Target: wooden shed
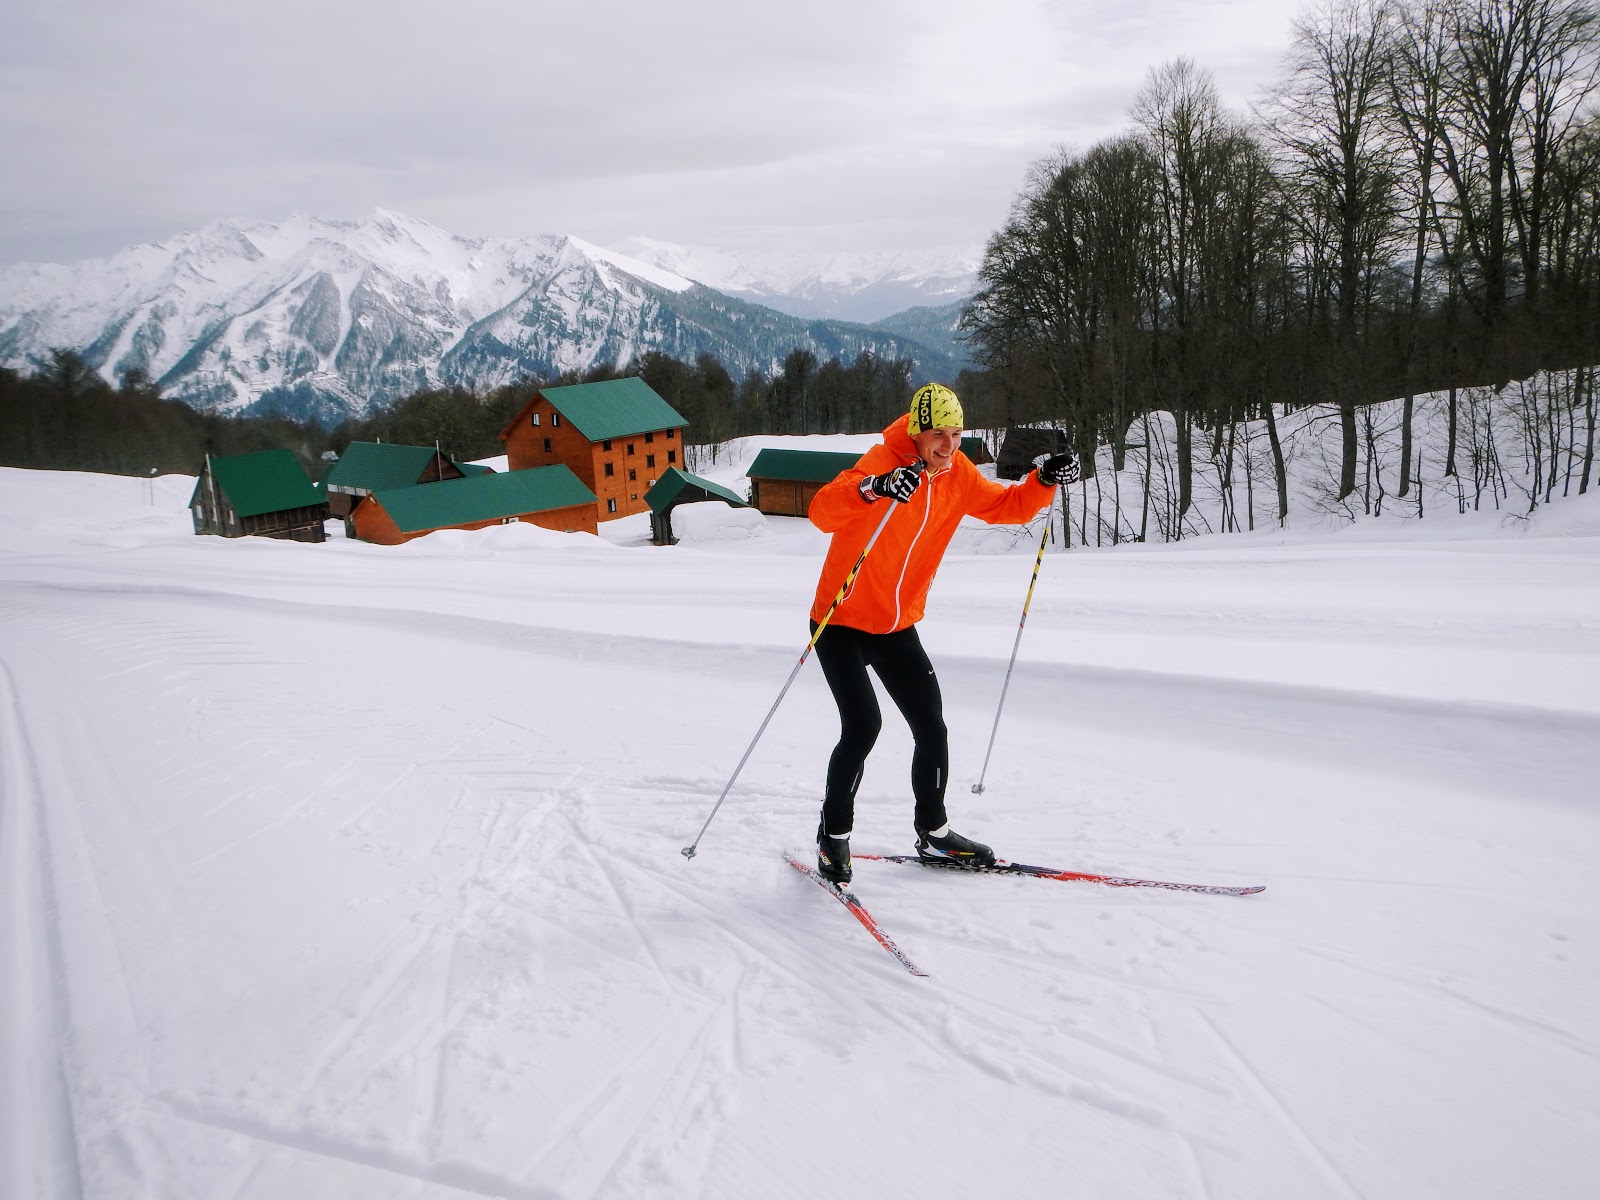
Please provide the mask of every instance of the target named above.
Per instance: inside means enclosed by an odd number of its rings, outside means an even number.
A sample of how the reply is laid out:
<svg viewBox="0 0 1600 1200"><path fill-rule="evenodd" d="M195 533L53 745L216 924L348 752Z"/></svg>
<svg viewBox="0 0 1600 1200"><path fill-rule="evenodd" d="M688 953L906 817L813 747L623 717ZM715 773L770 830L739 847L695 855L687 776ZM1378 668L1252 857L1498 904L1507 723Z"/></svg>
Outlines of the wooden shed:
<svg viewBox="0 0 1600 1200"><path fill-rule="evenodd" d="M669 468L682 466L685 419L641 379L632 377L598 382L540 389L500 434L512 470L563 464L597 497L598 520L608 521L648 510L647 493Z"/></svg>
<svg viewBox="0 0 1600 1200"><path fill-rule="evenodd" d="M805 516L812 499L820 488L860 460L861 454L767 448L759 452L747 472L752 484L750 502L757 510L770 515Z"/></svg>
<svg viewBox="0 0 1600 1200"><path fill-rule="evenodd" d="M681 504L709 501L722 501L737 507L749 507L747 501L732 491L695 475L670 467L646 494L646 499L651 511L652 543L658 545L673 545L678 539L672 534L671 511Z"/></svg>
<svg viewBox="0 0 1600 1200"><path fill-rule="evenodd" d="M521 521L558 531L596 533L597 527L595 496L565 465L499 473L477 474L425 484L373 492L358 503L351 518L359 539L391 546L442 529L475 529Z"/></svg>
<svg viewBox="0 0 1600 1200"><path fill-rule="evenodd" d="M960 450L968 459L976 465L982 465L995 462L994 456L981 436L966 436L961 439Z"/></svg>
<svg viewBox="0 0 1600 1200"><path fill-rule="evenodd" d="M274 449L240 455L220 457L208 456L190 499L195 534L229 537L256 536L319 543L325 540L324 520L329 516L324 489L311 481L295 454L290 449Z"/></svg>

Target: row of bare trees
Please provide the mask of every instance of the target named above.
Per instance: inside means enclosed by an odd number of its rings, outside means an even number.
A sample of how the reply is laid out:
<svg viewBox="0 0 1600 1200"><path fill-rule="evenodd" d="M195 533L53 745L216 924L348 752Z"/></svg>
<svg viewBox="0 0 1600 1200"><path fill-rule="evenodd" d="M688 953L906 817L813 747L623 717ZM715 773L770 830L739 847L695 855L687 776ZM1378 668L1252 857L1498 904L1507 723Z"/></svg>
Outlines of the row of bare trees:
<svg viewBox="0 0 1600 1200"><path fill-rule="evenodd" d="M1064 152L1036 165L1006 224L990 241L965 326L990 377L995 423L1050 419L1070 429L1086 462L1106 443L1118 471L1147 413L1171 413L1178 522L1193 503L1195 458L1232 455L1237 424L1248 421L1263 429L1281 522L1290 502L1277 415L1313 403L1336 411L1341 434L1337 494L1343 500L1358 487L1361 405L1404 395L1399 496L1408 494L1413 399L1433 389L1453 389L1596 360L1600 346L1600 119L1594 107L1600 26L1588 0L1326 0L1298 20L1280 81L1247 119L1223 108L1209 75L1185 59L1154 69L1131 109L1131 129L1083 152ZM1453 432L1444 469L1456 470Z"/></svg>

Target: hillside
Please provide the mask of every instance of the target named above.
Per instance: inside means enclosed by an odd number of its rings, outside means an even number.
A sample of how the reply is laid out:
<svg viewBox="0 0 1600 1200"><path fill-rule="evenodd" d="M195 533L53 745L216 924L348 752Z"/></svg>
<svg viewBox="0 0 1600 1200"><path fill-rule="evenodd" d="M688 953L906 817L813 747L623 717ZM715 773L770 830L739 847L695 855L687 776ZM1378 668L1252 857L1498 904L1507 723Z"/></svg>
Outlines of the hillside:
<svg viewBox="0 0 1600 1200"><path fill-rule="evenodd" d="M935 586L922 635L938 668L952 740L952 820L1020 860L1173 880L1267 885L1247 899L936 873L861 861L855 891L928 977L913 978L777 853L808 844L837 717L814 664L802 672L691 863L681 856L796 661L825 538L802 520L752 518L712 504L680 510L680 546L653 548L641 517L609 524L600 538L517 527L433 535L401 548L194 538L185 506L192 482L2 470L0 481L0 898L9 986L0 991L0 1193L266 1198L814 1195L819 1159L863 1195L943 1200L972 1194L970 1171L928 1171L928 1120L960 1113L956 1147L992 1188L1072 1199L1581 1195L1600 1165L1592 996L1600 979L1600 819L1591 800L1600 761L1600 490L1551 500L1526 515L1363 516L1332 529L1300 503L1290 529L1051 553L1038 580L983 795L974 796L1039 531L964 529ZM856 852L909 847L908 736L891 712L860 791ZM760 445L806 442L737 442L696 468L734 481Z"/></svg>

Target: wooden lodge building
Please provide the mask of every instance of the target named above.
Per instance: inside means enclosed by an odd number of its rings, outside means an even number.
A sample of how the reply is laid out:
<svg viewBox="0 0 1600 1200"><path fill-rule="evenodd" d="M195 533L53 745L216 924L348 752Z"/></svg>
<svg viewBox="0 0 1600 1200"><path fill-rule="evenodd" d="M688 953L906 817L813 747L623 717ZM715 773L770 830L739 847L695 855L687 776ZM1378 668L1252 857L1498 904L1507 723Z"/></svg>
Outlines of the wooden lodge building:
<svg viewBox="0 0 1600 1200"><path fill-rule="evenodd" d="M563 532L597 533L597 508L595 496L564 464L549 467L473 474L421 484L373 491L357 504L350 519L358 539L393 546L441 529L477 529L520 521Z"/></svg>
<svg viewBox="0 0 1600 1200"><path fill-rule="evenodd" d="M434 447L389 443L352 441L323 475L331 515L346 519L362 498L374 491L417 485L476 474L492 473L492 467L458 463Z"/></svg>
<svg viewBox="0 0 1600 1200"><path fill-rule="evenodd" d="M681 471L676 467L669 467L645 496L651 512L652 543L656 545L673 545L679 540L672 533L671 514L673 509L683 504L710 501L722 501L737 507L750 507L745 499L733 491L695 475Z"/></svg>
<svg viewBox="0 0 1600 1200"><path fill-rule="evenodd" d="M816 491L859 461L861 454L855 453L830 452L766 448L759 452L746 473L751 481L751 505L764 514L805 517Z"/></svg>
<svg viewBox="0 0 1600 1200"><path fill-rule="evenodd" d="M311 481L294 452L285 448L224 457L208 456L189 502L196 534L229 537L256 536L319 543L325 540L324 520L330 515L324 489Z"/></svg>
<svg viewBox="0 0 1600 1200"><path fill-rule="evenodd" d="M500 434L512 471L563 464L596 496L599 522L647 511L646 493L669 468L683 466L685 419L641 379L632 377L591 383L540 389Z"/></svg>
<svg viewBox="0 0 1600 1200"><path fill-rule="evenodd" d="M817 490L860 461L861 453L766 448L759 452L746 473L751 481L750 503L764 514L805 517ZM981 437L973 436L961 439L960 451L976 464L986 464L994 461Z"/></svg>

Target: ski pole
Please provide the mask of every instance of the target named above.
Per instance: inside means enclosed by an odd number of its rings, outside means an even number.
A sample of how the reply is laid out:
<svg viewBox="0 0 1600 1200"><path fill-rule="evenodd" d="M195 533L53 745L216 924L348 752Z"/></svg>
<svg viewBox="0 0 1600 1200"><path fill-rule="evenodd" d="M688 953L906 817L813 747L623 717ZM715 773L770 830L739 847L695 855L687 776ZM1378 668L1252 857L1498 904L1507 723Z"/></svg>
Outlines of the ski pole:
<svg viewBox="0 0 1600 1200"><path fill-rule="evenodd" d="M979 781L972 786L971 791L980 795L984 790L984 781L992 752L1005 699L1029 609L1042 562L1045 546L1051 530L1050 516L1047 512L1036 559L1023 607L1004 681Z"/></svg>
<svg viewBox="0 0 1600 1200"><path fill-rule="evenodd" d="M835 612L842 603L851 588L869 553L884 530L895 509L901 506L899 502L892 502L845 578L837 594L801 654L797 662L710 812L695 839L681 850L684 857L691 859L695 856L699 842L703 837L784 698ZM911 465L920 474L924 466L920 458Z"/></svg>

